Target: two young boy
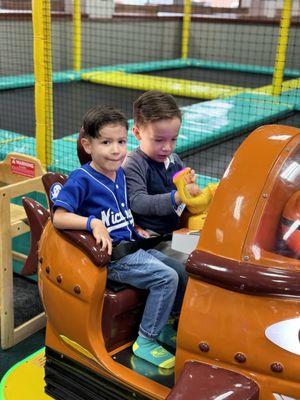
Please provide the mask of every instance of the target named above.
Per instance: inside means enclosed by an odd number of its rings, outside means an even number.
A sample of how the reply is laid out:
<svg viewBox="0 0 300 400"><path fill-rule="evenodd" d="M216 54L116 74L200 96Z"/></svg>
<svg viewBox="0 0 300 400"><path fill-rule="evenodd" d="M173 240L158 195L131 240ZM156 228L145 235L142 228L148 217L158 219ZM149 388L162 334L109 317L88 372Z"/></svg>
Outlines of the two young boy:
<svg viewBox="0 0 300 400"><path fill-rule="evenodd" d="M111 107L93 107L86 115L83 122L84 135L82 144L86 152L91 155L92 161L71 173L68 180L57 197L53 221L55 227L62 229L85 229L91 232L102 249L107 249L113 256L108 266L108 278L149 291L137 339L133 345L134 354L160 367L171 368L175 365L175 357L157 342L176 348L176 332L173 328L170 314L179 315L187 281L187 276L182 264L177 261L154 249L145 251L141 248L143 239L149 236L149 232L140 229L144 227L158 233L164 232L163 224L148 225L139 220L141 228L135 228L128 202L125 175L121 167L126 155L127 131L127 121L123 114ZM171 175L183 167L179 159L171 154L176 142L181 120L180 112L172 96L162 94L158 92L148 92L147 104L160 108L160 104L155 105L158 95L163 99L167 98L167 103L172 103L176 112L164 115L154 121L144 120L142 124L136 123L133 131L141 142L141 153L156 163L151 182L156 184L156 176L161 176L161 182L166 182L166 188L160 196L166 212L173 216L171 224L166 224L166 231L170 232L177 226L178 220L177 209L181 202L178 193L171 184ZM133 246L127 246L127 255L120 258L114 257L115 250L125 243ZM130 182L130 200L137 204L134 194L134 185ZM160 192L164 185L160 183L159 191L148 195L153 196ZM191 180L191 193L194 189L194 182ZM145 102L142 97L143 109ZM140 111L140 106L134 108ZM175 158L179 164L174 164ZM156 218L161 216L154 213Z"/></svg>

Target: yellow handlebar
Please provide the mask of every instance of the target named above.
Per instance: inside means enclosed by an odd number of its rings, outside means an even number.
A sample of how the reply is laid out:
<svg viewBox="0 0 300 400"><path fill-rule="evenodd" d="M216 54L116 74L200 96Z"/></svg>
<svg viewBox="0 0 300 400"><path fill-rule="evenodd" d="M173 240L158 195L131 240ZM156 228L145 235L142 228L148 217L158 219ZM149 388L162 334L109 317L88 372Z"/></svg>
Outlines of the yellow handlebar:
<svg viewBox="0 0 300 400"><path fill-rule="evenodd" d="M186 184L190 182L189 176L191 169L189 168L185 168L180 171L173 177L173 181L177 189L182 200L186 205L187 209L193 214L198 214L206 211L212 199L218 185L217 183L210 183L196 196L192 196L186 189Z"/></svg>

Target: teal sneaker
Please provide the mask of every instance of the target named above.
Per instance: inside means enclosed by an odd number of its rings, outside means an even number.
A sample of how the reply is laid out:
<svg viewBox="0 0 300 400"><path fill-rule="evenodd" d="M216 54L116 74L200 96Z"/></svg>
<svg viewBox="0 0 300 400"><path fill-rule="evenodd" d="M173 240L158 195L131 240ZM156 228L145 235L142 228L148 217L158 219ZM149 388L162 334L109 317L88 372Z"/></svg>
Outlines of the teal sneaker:
<svg viewBox="0 0 300 400"><path fill-rule="evenodd" d="M174 355L169 352L161 346L155 341L149 340L139 335L137 339L132 346L133 352L136 356L141 358L157 366L157 367L169 369L174 367L175 363L175 359Z"/></svg>
<svg viewBox="0 0 300 400"><path fill-rule="evenodd" d="M164 327L161 332L157 339L158 339L158 341L165 344L169 346L173 349L176 349L176 345L177 333L174 329L173 327L173 323L171 321L170 323L168 322Z"/></svg>
<svg viewBox="0 0 300 400"><path fill-rule="evenodd" d="M152 379L159 376L163 376L167 377L173 375L174 373L174 369L172 368L167 369L158 367L133 354L131 354L130 359L130 364L132 369L136 372L151 379Z"/></svg>

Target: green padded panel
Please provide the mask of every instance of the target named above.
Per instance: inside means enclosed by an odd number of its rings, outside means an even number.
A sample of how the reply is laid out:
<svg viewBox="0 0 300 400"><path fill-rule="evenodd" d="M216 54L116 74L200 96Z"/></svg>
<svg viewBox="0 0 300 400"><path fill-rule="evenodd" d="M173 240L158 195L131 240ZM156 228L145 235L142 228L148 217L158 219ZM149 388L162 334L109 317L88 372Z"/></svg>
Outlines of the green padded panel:
<svg viewBox="0 0 300 400"><path fill-rule="evenodd" d="M13 132L4 130L0 130L0 159L4 159L6 155L10 152L16 152L23 153L29 155L34 156L36 155L35 144L35 138L23 136L23 135Z"/></svg>
<svg viewBox="0 0 300 400"><path fill-rule="evenodd" d="M23 138L26 138L26 136L22 135L22 134L11 131L5 130L0 129L0 140L1 146L6 142L13 140L19 140Z"/></svg>
<svg viewBox="0 0 300 400"><path fill-rule="evenodd" d="M130 73L147 72L159 70L171 69L175 69L189 67L193 66L189 59L174 59L172 60L149 61L148 62L128 64L123 67L122 69L126 72Z"/></svg>
<svg viewBox="0 0 300 400"><path fill-rule="evenodd" d="M211 144L225 138L238 135L247 130L251 130L260 125L268 123L286 115L293 111L293 106L288 104L282 103L270 96L247 93L244 93L223 99L204 102L188 106L182 108L183 114L183 121L177 143L176 150L179 153L192 148L201 147Z"/></svg>
<svg viewBox="0 0 300 400"><path fill-rule="evenodd" d="M198 185L202 188L206 187L208 183L218 183L219 181L219 179L203 175L201 175L197 174L196 177L197 177L196 181Z"/></svg>
<svg viewBox="0 0 300 400"><path fill-rule="evenodd" d="M281 95L280 98L281 101L289 104L294 106L294 108L296 111L300 111L300 89L294 89L283 92Z"/></svg>
<svg viewBox="0 0 300 400"><path fill-rule="evenodd" d="M5 76L1 77L0 80L0 90L12 89L16 88L29 87L34 85L34 75L32 74L27 74L25 75Z"/></svg>
<svg viewBox="0 0 300 400"><path fill-rule="evenodd" d="M0 90L14 89L34 86L35 82L34 74L25 74L27 75L5 76L0 78ZM53 83L64 83L76 80L81 80L80 73L73 71L64 71L60 72L53 72Z"/></svg>
<svg viewBox="0 0 300 400"><path fill-rule="evenodd" d="M186 62L189 62L190 66L208 69L215 69L233 71L255 73L260 74L273 75L274 71L274 67L262 66L256 65L235 63L225 62L212 61L208 60L192 59L187 59ZM289 77L295 77L295 78L300 76L300 70L292 69L285 69L284 76Z"/></svg>
<svg viewBox="0 0 300 400"><path fill-rule="evenodd" d="M293 111L294 106L279 101L271 96L249 93L242 93L242 94L219 100L208 101L187 106L182 108L183 114L183 120L176 147L176 152L180 153L187 150L198 147L203 147L228 137L238 135L246 130L250 130L262 124L266 124L286 115ZM76 149L77 133L61 139L54 140L54 161L50 169L53 171L57 171L68 174L71 171L79 166L76 155ZM138 146L138 142L131 131L133 121L129 119L128 142L128 152ZM58 160L64 160L62 164Z"/></svg>
<svg viewBox="0 0 300 400"><path fill-rule="evenodd" d="M76 133L63 138L54 140L53 145L53 161L51 165L48 169L49 171L58 172L68 175L72 171L80 166L77 156L77 138L78 134Z"/></svg>

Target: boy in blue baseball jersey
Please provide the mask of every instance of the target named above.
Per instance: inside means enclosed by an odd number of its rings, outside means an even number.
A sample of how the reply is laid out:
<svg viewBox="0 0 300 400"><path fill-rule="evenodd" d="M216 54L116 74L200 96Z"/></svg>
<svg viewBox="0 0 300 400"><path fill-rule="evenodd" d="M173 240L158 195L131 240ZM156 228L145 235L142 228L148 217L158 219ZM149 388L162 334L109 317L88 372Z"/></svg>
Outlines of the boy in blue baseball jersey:
<svg viewBox="0 0 300 400"><path fill-rule="evenodd" d="M175 365L175 357L157 342L157 340L176 348L176 333L167 323L170 313L179 314L185 290L186 278L182 264L153 249L146 251L140 248L139 244L142 239L143 231L137 232L128 203L125 176L121 166L126 154L127 132L127 121L124 115L116 109L106 106L96 106L87 112L84 119L82 145L87 153L91 155L92 161L82 166L71 173L66 183L62 188L55 202L53 222L55 227L61 229L85 229L91 232L102 249L107 249L108 253L112 255L112 260L108 266L108 278L140 288L150 290L139 329L139 335L133 346L134 354L160 367L171 368ZM125 243L129 253L123 257L113 257L117 250Z"/></svg>

